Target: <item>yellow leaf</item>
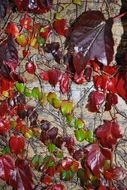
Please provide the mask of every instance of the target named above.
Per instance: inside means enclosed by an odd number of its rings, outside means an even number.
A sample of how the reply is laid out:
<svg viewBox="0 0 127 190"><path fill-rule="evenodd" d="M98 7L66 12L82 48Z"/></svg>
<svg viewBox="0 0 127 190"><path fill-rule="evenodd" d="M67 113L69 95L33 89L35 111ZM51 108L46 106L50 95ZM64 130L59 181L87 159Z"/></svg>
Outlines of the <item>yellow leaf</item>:
<svg viewBox="0 0 127 190"><path fill-rule="evenodd" d="M38 38L33 38L30 43L31 46L34 47L36 45L37 39Z"/></svg>
<svg viewBox="0 0 127 190"><path fill-rule="evenodd" d="M26 36L22 34L20 35L16 38L17 43L22 46L26 46L28 42L28 40Z"/></svg>
<svg viewBox="0 0 127 190"><path fill-rule="evenodd" d="M73 0L73 2L74 4L81 5L81 0Z"/></svg>
<svg viewBox="0 0 127 190"><path fill-rule="evenodd" d="M73 102L67 100L63 100L61 106L61 111L64 116L65 116L72 113L74 105L73 106Z"/></svg>

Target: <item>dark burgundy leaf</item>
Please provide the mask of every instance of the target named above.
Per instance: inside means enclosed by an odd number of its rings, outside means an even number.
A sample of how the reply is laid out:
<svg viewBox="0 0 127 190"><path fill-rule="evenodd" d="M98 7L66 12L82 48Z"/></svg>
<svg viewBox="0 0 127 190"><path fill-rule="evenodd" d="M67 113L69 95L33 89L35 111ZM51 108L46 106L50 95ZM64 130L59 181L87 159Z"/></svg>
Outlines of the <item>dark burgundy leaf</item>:
<svg viewBox="0 0 127 190"><path fill-rule="evenodd" d="M11 180L11 185L18 190L25 189L29 190L33 189L34 186L32 176L32 172L30 167L30 163L26 160L20 159L20 158L16 160L15 165L15 170L12 174L15 176L12 176L12 180L14 177L15 181L16 182L12 182Z"/></svg>
<svg viewBox="0 0 127 190"><path fill-rule="evenodd" d="M116 105L118 102L118 98L116 94L110 92L108 93L107 93L106 97L105 110L106 111L112 110L111 109L112 105Z"/></svg>
<svg viewBox="0 0 127 190"><path fill-rule="evenodd" d="M62 53L59 49L60 47L59 42L54 42L46 44L45 51L48 53L52 53L52 54L54 58L57 63L60 63L60 61L62 57Z"/></svg>
<svg viewBox="0 0 127 190"><path fill-rule="evenodd" d="M105 65L109 64L112 61L114 52L113 48L114 44L112 33L111 29L112 29L113 20L109 19L106 21L101 11L87 11L82 14L76 21L73 25L70 30L68 39L69 51L72 50L74 51L74 66L76 70L77 73L79 73L85 68L86 64L89 60L97 58L99 61ZM81 60L79 61L81 62L75 61L75 57L80 57L76 60ZM78 54L82 53L81 54L81 55Z"/></svg>
<svg viewBox="0 0 127 190"><path fill-rule="evenodd" d="M53 142L57 147L61 149L61 147L64 141L62 137L61 136L57 136L53 141Z"/></svg>
<svg viewBox="0 0 127 190"><path fill-rule="evenodd" d="M96 91L92 91L89 96L87 107L89 111L94 112L99 112L99 109L103 102L104 102L105 98L104 94L102 92Z"/></svg>
<svg viewBox="0 0 127 190"><path fill-rule="evenodd" d="M127 80L127 72L126 71L122 71L120 72L115 76L117 77L115 77L117 82L116 83L117 94L122 97L126 102L127 98L127 84L126 86Z"/></svg>
<svg viewBox="0 0 127 190"><path fill-rule="evenodd" d="M30 1L26 0L22 1L23 0L14 0L16 5L17 6L19 11L27 11L37 13L44 13L50 10L51 6L52 6L52 2L54 1L50 0L42 0L44 1L40 0L28 0Z"/></svg>
<svg viewBox="0 0 127 190"><path fill-rule="evenodd" d="M73 156L74 159L79 160L83 157L83 151L81 149L77 149L79 150L74 151Z"/></svg>
<svg viewBox="0 0 127 190"><path fill-rule="evenodd" d="M32 126L36 126L37 124L38 113L35 111L37 110L29 109L27 115L28 113L28 117L30 121L30 125Z"/></svg>
<svg viewBox="0 0 127 190"><path fill-rule="evenodd" d="M60 46L59 42L54 42L50 43L47 43L45 47L44 46L44 50L48 53L53 53L58 51Z"/></svg>
<svg viewBox="0 0 127 190"><path fill-rule="evenodd" d="M78 52L72 55L74 56L72 57L73 61L74 68L77 74L80 75L81 72L83 71L87 64L86 58L84 57L83 52Z"/></svg>
<svg viewBox="0 0 127 190"><path fill-rule="evenodd" d="M65 142L65 147L68 149L69 153L73 153L75 144L74 138L72 137L67 136L67 138L66 136L64 140Z"/></svg>
<svg viewBox="0 0 127 190"><path fill-rule="evenodd" d="M107 149L108 153L107 155L107 151L105 156L104 153L103 154L98 144L95 143L95 144L88 145L85 149L87 151L87 155L86 160L87 164L95 176L100 176L101 170L102 169L104 165L104 161L110 158L111 158L111 154L110 150Z"/></svg>
<svg viewBox="0 0 127 190"><path fill-rule="evenodd" d="M92 68L90 67L86 67L85 69L85 73L84 71L86 81L89 82L91 81L92 73Z"/></svg>
<svg viewBox="0 0 127 190"><path fill-rule="evenodd" d="M4 41L0 46L0 62L6 66L9 67L12 72L16 72L15 71L19 63L18 60L18 52L17 50L13 39L12 36L8 36L7 40Z"/></svg>
<svg viewBox="0 0 127 190"><path fill-rule="evenodd" d="M26 102L26 98L24 94L20 94L16 97L14 97L18 100L16 100L17 104L24 104L25 106Z"/></svg>
<svg viewBox="0 0 127 190"><path fill-rule="evenodd" d="M51 123L49 121L45 120L41 120L41 122L39 126L43 131L45 131L49 130L49 129L51 125Z"/></svg>
<svg viewBox="0 0 127 190"><path fill-rule="evenodd" d="M18 116L22 119L26 119L25 118L27 115L27 111L24 104L19 104L17 107L17 112Z"/></svg>
<svg viewBox="0 0 127 190"><path fill-rule="evenodd" d="M116 144L119 138L123 137L122 136L121 132L120 127L117 122L113 120L114 121L111 121L105 120L103 126L102 124L99 128L98 127L96 131L96 135L99 139L101 144L105 147L112 148L112 146Z"/></svg>
<svg viewBox="0 0 127 190"><path fill-rule="evenodd" d="M57 136L58 132L58 128L54 127L50 129L47 131L47 133L48 135L51 140L52 140Z"/></svg>
<svg viewBox="0 0 127 190"><path fill-rule="evenodd" d="M9 4L9 0L0 0L0 18L4 18L6 15L9 8L10 2Z"/></svg>

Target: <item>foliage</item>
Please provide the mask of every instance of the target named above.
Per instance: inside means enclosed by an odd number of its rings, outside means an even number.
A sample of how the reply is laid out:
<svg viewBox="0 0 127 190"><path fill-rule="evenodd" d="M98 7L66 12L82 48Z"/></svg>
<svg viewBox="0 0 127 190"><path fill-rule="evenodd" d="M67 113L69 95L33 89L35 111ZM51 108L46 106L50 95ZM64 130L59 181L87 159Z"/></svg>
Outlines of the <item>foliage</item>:
<svg viewBox="0 0 127 190"><path fill-rule="evenodd" d="M43 189L48 190L67 190L66 182L78 183L81 189L93 190L97 189L102 190L119 190L118 181L123 181L126 177L127 172L125 168L117 164L114 160L117 153L117 147L120 141L123 137L122 130L117 120L115 110L117 111L118 96L121 96L125 101L127 100L126 79L126 68L117 64L112 62L114 55L114 41L112 31L112 26L117 17L106 18L101 11L84 11L71 25L67 19L62 17L61 12L65 10L68 6L72 5L77 7L82 5L82 1L78 0L74 0L68 5L62 5L62 10L59 11L60 3L57 4L57 9L54 9L52 0L46 0L42 1L38 0L23 1L19 0L9 1L0 1L0 13L1 23L7 20L1 28L0 41L0 139L0 178L15 189L19 190L21 189L28 190L35 189L39 190ZM50 84L52 89L59 88L60 94L67 97L71 90L72 83L79 85L93 83L94 87L92 91L88 90L88 97L86 107L89 113L102 114L101 122L96 126L90 128L82 117L76 115L75 109L79 106L69 99L60 97L54 90L46 93L43 89L43 84ZM40 85L30 87L29 82L29 76L35 77ZM103 119L103 112L109 112L111 116L111 120L107 120ZM10 19L10 15L20 14L19 22L14 19ZM53 117L55 121L51 121L50 117L42 118L46 112ZM41 58L41 62L35 59L37 53ZM37 19L44 15L44 23ZM53 36L59 38L59 41L53 41ZM30 148L33 148L34 154L30 155ZM55 62L55 68L50 61L50 58ZM34 143L39 144L40 153ZM51 18L45 16L50 13ZM33 51L38 52L33 55ZM71 135L68 133L71 129ZM122 17L119 14L118 18ZM66 42L63 46L63 41Z"/></svg>

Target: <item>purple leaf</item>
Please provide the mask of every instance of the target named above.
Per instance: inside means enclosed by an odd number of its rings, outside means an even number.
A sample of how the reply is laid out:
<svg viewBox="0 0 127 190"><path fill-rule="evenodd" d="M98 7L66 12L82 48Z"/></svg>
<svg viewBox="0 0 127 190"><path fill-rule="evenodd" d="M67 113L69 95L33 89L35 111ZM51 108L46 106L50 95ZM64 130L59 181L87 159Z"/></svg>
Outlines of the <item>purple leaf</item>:
<svg viewBox="0 0 127 190"><path fill-rule="evenodd" d="M80 73L85 67L87 62L90 60L97 58L101 63L105 65L109 64L112 60L113 59L114 49L113 50L114 43L111 30L112 28L113 20L109 19L106 21L103 15L100 11L89 11L82 14L73 25L70 30L68 38L70 38L68 44L69 48L69 52L71 49L73 52L74 66L77 73Z"/></svg>

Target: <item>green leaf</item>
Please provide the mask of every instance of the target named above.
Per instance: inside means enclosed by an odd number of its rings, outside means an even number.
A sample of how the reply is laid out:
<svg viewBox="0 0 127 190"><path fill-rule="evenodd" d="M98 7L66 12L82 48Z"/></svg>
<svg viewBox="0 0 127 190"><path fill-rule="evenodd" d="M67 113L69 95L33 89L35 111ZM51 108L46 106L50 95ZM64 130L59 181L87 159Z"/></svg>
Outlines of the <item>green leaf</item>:
<svg viewBox="0 0 127 190"><path fill-rule="evenodd" d="M61 100L57 99L59 98L55 98L52 100L52 104L54 108L59 109L61 106Z"/></svg>
<svg viewBox="0 0 127 190"><path fill-rule="evenodd" d="M85 131L85 140L90 143L93 143L94 141L94 134L92 130L89 130Z"/></svg>
<svg viewBox="0 0 127 190"><path fill-rule="evenodd" d="M72 179L75 173L73 171L69 170L65 171L67 170L63 170L60 175L61 180L67 181Z"/></svg>
<svg viewBox="0 0 127 190"><path fill-rule="evenodd" d="M10 153L11 152L9 146L5 146L2 150L2 154L5 154L3 155Z"/></svg>
<svg viewBox="0 0 127 190"><path fill-rule="evenodd" d="M17 90L21 93L23 93L25 89L25 87L23 83L16 83L15 87L16 87Z"/></svg>
<svg viewBox="0 0 127 190"><path fill-rule="evenodd" d="M24 91L24 95L28 97L32 97L30 96L32 95L30 90L26 87L25 87Z"/></svg>
<svg viewBox="0 0 127 190"><path fill-rule="evenodd" d="M79 118L77 118L75 122L75 128L79 129L84 128L85 124L83 120Z"/></svg>
<svg viewBox="0 0 127 190"><path fill-rule="evenodd" d="M75 136L77 140L77 141L82 142L84 140L86 136L85 137L85 133L84 129L78 129L76 130L75 131Z"/></svg>
<svg viewBox="0 0 127 190"><path fill-rule="evenodd" d="M39 38L38 36L37 41L41 47L42 46L45 45L46 42L44 38L40 37Z"/></svg>
<svg viewBox="0 0 127 190"><path fill-rule="evenodd" d="M65 100L63 100L61 106L61 111L64 116L65 116L72 113L73 109L73 102Z"/></svg>
<svg viewBox="0 0 127 190"><path fill-rule="evenodd" d="M75 121L76 119L73 115L69 114L66 116L66 120L68 124L70 127L74 127L75 125Z"/></svg>
<svg viewBox="0 0 127 190"><path fill-rule="evenodd" d="M56 151L56 145L52 143L48 145L48 149L50 153L51 152L52 153Z"/></svg>
<svg viewBox="0 0 127 190"><path fill-rule="evenodd" d="M84 186L85 180L85 176L84 178L85 174L85 170L81 168L79 168L77 173L77 177L80 179L80 183Z"/></svg>
<svg viewBox="0 0 127 190"><path fill-rule="evenodd" d="M47 156L43 159L43 163L47 168L48 166L48 168L52 166L55 167L56 163L55 165L55 161L52 156Z"/></svg>
<svg viewBox="0 0 127 190"><path fill-rule="evenodd" d="M55 167L55 165L56 165L54 160L50 160L47 164L47 166L48 168L52 166Z"/></svg>
<svg viewBox="0 0 127 190"><path fill-rule="evenodd" d="M43 161L43 157L40 155L34 155L34 156L32 160L32 164L36 167L38 167L42 165Z"/></svg>
<svg viewBox="0 0 127 190"><path fill-rule="evenodd" d="M39 99L39 101L42 97L42 94L39 89L38 87L34 87L32 90L32 95L35 99Z"/></svg>
<svg viewBox="0 0 127 190"><path fill-rule="evenodd" d="M77 5L81 5L81 0L73 0L73 3Z"/></svg>
<svg viewBox="0 0 127 190"><path fill-rule="evenodd" d="M63 158L63 152L57 152L56 157L59 158Z"/></svg>

